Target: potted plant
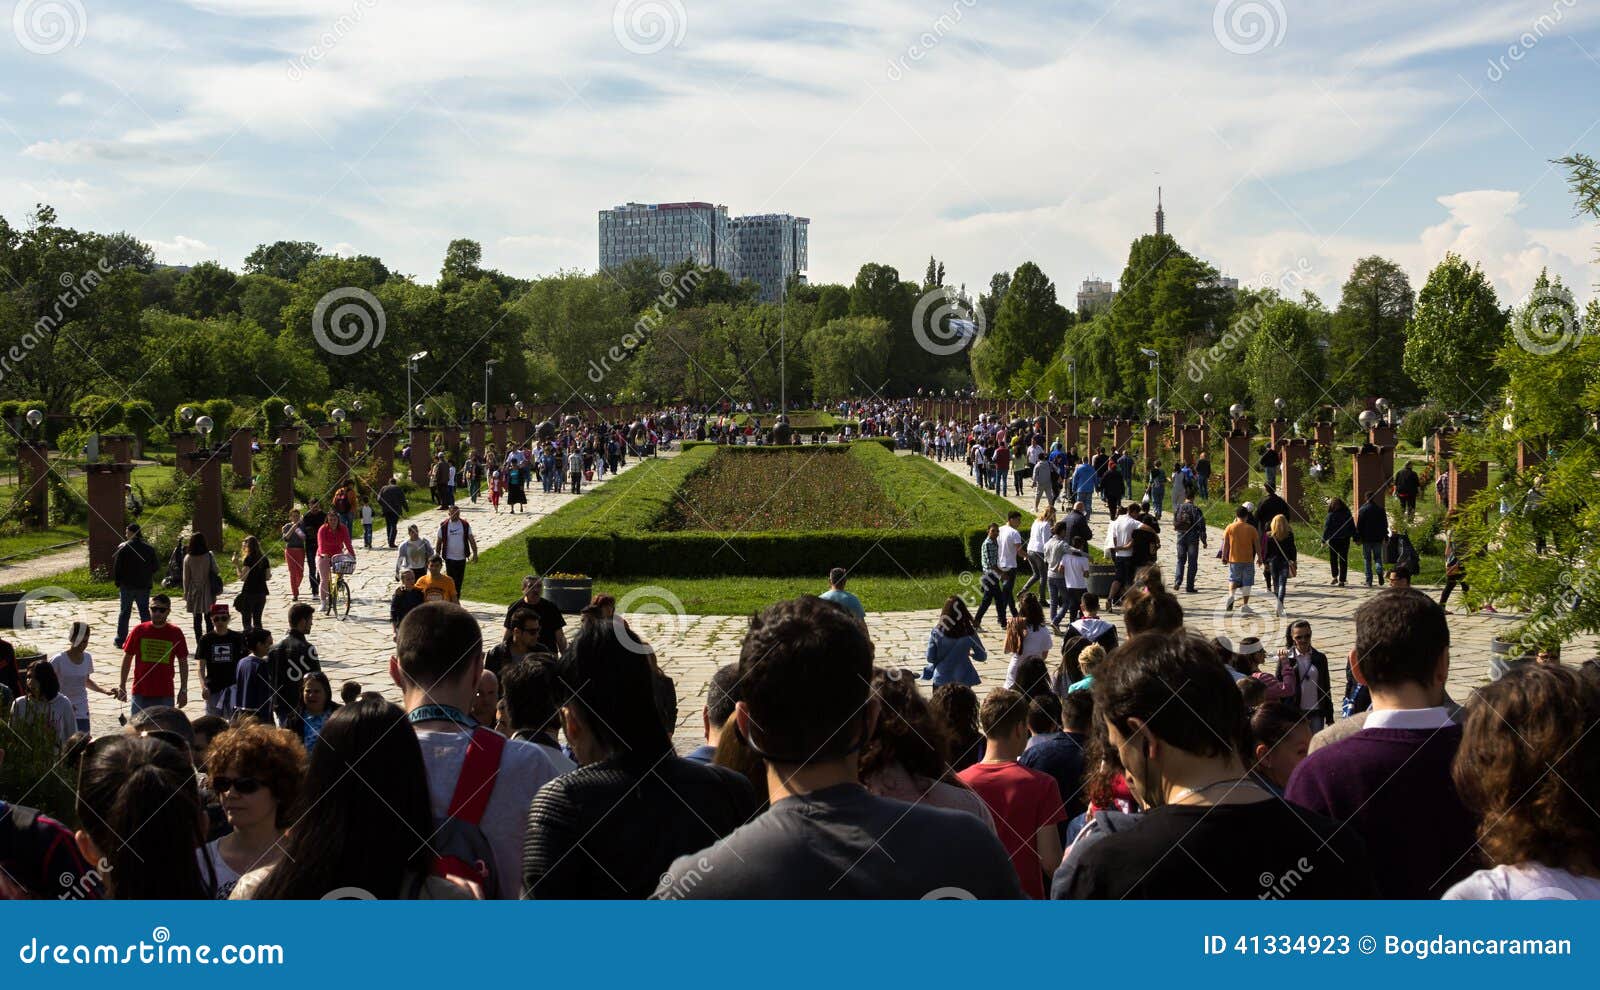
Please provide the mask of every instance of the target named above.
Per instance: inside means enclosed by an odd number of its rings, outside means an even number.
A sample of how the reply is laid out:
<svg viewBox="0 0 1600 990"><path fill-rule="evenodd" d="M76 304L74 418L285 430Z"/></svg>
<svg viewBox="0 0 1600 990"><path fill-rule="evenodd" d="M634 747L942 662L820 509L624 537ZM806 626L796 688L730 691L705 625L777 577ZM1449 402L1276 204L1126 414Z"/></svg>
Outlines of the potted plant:
<svg viewBox="0 0 1600 990"><path fill-rule="evenodd" d="M557 572L545 574L542 580L542 597L553 604L564 613L578 613L592 601L593 578L586 575Z"/></svg>

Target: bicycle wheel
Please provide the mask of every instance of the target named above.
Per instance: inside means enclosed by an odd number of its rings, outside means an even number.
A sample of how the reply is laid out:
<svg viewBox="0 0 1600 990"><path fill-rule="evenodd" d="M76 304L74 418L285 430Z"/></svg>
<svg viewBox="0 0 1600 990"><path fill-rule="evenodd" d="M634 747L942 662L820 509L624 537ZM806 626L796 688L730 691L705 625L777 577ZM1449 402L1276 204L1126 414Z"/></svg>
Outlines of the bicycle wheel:
<svg viewBox="0 0 1600 990"><path fill-rule="evenodd" d="M340 609L341 601L343 606L340 612L340 619L347 619L351 606L351 596L349 584L341 577L336 587L334 604L336 609Z"/></svg>

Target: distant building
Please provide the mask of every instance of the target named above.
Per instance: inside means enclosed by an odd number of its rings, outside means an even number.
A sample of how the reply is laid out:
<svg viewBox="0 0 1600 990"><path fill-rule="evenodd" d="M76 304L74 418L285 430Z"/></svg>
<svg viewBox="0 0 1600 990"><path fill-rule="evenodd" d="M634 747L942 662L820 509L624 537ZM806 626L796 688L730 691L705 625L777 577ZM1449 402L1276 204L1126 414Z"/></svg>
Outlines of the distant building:
<svg viewBox="0 0 1600 990"><path fill-rule="evenodd" d="M629 203L599 212L599 264L602 269L616 268L636 258L649 257L666 268L688 259L701 266L716 267L731 272L732 250L726 206L702 202L648 204Z"/></svg>
<svg viewBox="0 0 1600 990"><path fill-rule="evenodd" d="M779 300L788 281L793 278L804 279L804 273L808 266L808 241L809 219L788 214L764 214L732 218L729 224L732 246L732 267L729 271L735 282L748 278L760 286L761 301L774 302Z"/></svg>
<svg viewBox="0 0 1600 990"><path fill-rule="evenodd" d="M1112 283L1092 277L1083 281L1077 294L1077 312L1080 317L1086 317L1109 308L1114 302L1116 294Z"/></svg>
<svg viewBox="0 0 1600 990"><path fill-rule="evenodd" d="M1207 287L1238 292L1240 283L1236 277L1219 276L1215 278L1206 280L1201 283L1202 287Z"/></svg>
<svg viewBox="0 0 1600 990"><path fill-rule="evenodd" d="M1155 213L1155 234L1160 235L1165 234L1165 218L1161 198L1161 187L1158 185L1158 204Z"/></svg>

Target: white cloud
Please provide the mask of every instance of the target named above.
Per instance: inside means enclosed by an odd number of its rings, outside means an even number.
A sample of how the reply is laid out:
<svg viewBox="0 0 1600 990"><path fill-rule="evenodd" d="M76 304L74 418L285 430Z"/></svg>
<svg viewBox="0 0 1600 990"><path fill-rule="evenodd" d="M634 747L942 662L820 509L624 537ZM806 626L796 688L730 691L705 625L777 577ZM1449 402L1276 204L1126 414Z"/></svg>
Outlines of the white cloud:
<svg viewBox="0 0 1600 990"><path fill-rule="evenodd" d="M64 107L76 107L84 105L85 98L83 93L78 91L68 91L61 94L56 101L56 105Z"/></svg>
<svg viewBox="0 0 1600 990"><path fill-rule="evenodd" d="M154 251L159 262L174 265L191 265L203 261L216 259L217 253L214 248L202 241L180 233L175 235L171 241L156 239L149 242Z"/></svg>

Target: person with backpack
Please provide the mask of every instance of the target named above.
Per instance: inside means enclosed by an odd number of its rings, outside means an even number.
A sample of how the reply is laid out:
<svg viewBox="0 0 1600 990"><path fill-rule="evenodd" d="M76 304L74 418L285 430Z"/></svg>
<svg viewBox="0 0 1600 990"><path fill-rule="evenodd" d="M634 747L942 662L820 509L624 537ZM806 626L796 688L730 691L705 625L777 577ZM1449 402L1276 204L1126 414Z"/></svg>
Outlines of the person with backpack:
<svg viewBox="0 0 1600 990"><path fill-rule="evenodd" d="M431 844L448 871L464 866L475 873L487 899L517 898L521 890L523 853L529 806L541 788L558 774L542 746L518 740L510 740L475 722L470 715L483 665L484 651L478 622L464 608L448 602L429 602L409 612L398 629L389 672L402 693L406 716L421 747L434 823Z"/></svg>
<svg viewBox="0 0 1600 990"><path fill-rule="evenodd" d="M1356 517L1356 536L1362 546L1363 551L1366 586L1373 587L1375 573L1379 587L1384 583L1384 553L1386 538L1389 531L1387 515L1381 503L1381 490L1369 495L1360 507Z"/></svg>
<svg viewBox="0 0 1600 990"><path fill-rule="evenodd" d="M1382 560L1386 571L1391 571L1403 568L1410 577L1419 573L1419 560L1417 552L1406 533L1398 530L1391 530L1384 541Z"/></svg>
<svg viewBox="0 0 1600 990"><path fill-rule="evenodd" d="M136 605L141 623L149 620L149 601L154 576L160 567L160 561L154 549L143 539L140 525L132 522L125 530L126 540L118 546L113 556L111 572L119 593L119 615L114 644L120 650L127 638L131 612Z"/></svg>
<svg viewBox="0 0 1600 990"><path fill-rule="evenodd" d="M1186 489L1183 502L1176 508L1173 521L1177 552L1176 566L1174 572L1174 590L1196 593L1195 580L1198 567L1199 549L1208 545L1207 529L1202 512L1194 502L1195 490L1191 487Z"/></svg>

